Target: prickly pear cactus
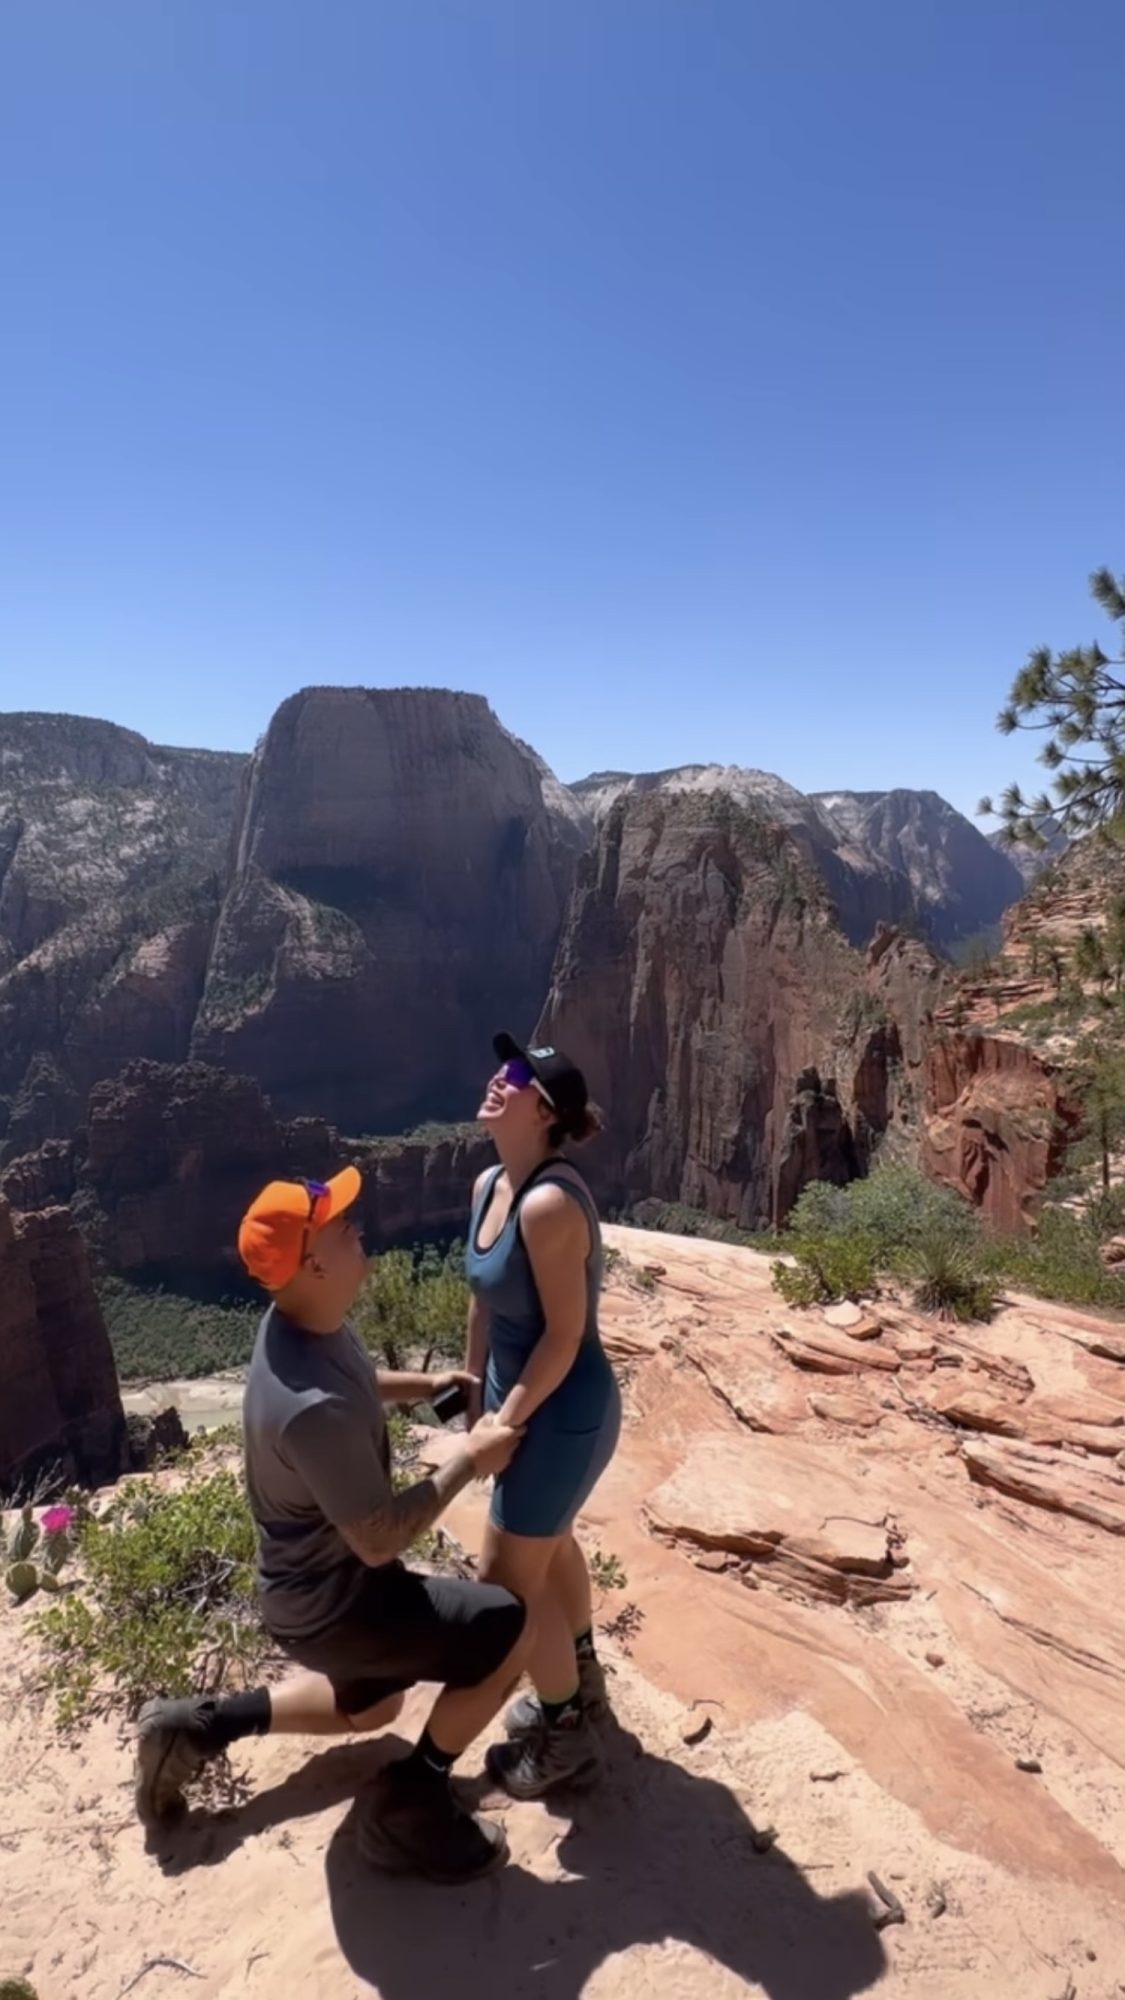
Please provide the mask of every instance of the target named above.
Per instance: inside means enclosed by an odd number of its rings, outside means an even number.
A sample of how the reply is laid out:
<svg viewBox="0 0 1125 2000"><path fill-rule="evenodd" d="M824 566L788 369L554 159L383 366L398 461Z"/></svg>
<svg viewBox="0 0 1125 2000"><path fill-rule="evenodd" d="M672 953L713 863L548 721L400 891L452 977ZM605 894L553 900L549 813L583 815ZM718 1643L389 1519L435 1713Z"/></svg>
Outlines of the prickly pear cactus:
<svg viewBox="0 0 1125 2000"><path fill-rule="evenodd" d="M13 1561L7 1569L7 1582L9 1590L18 1603L22 1603L33 1595L39 1587L40 1573L36 1565L27 1559Z"/></svg>
<svg viewBox="0 0 1125 2000"><path fill-rule="evenodd" d="M56 1571L44 1565L39 1572L38 1579L39 1589L51 1593L56 1593L62 1590L63 1586L60 1578Z"/></svg>
<svg viewBox="0 0 1125 2000"><path fill-rule="evenodd" d="M31 1504L27 1503L23 1508L11 1539L8 1553L13 1563L18 1564L27 1560L31 1555L39 1538L39 1528L34 1516Z"/></svg>
<svg viewBox="0 0 1125 2000"><path fill-rule="evenodd" d="M44 1537L41 1551L43 1571L57 1577L72 1551L72 1545L69 1535L65 1533L56 1533Z"/></svg>

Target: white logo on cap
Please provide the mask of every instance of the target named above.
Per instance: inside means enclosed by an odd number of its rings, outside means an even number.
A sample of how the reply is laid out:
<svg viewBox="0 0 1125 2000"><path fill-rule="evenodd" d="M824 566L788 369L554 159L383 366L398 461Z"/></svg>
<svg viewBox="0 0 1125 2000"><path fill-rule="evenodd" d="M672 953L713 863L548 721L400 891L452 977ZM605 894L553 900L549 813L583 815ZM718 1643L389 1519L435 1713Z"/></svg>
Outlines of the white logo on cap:
<svg viewBox="0 0 1125 2000"><path fill-rule="evenodd" d="M555 1049L551 1047L533 1048L529 1052L530 1058L534 1060L546 1060L554 1057L556 1053Z"/></svg>

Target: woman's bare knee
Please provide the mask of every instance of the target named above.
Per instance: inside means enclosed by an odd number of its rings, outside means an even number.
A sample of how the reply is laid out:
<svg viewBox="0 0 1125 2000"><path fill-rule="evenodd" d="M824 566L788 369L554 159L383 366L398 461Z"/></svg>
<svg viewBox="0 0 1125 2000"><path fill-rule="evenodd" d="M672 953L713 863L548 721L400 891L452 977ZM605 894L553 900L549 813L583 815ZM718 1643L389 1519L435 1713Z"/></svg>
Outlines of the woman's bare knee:
<svg viewBox="0 0 1125 2000"><path fill-rule="evenodd" d="M499 1585L509 1590L529 1605L547 1588L551 1567L559 1545L555 1538L543 1539L512 1536L489 1525L486 1535L478 1573L482 1581Z"/></svg>

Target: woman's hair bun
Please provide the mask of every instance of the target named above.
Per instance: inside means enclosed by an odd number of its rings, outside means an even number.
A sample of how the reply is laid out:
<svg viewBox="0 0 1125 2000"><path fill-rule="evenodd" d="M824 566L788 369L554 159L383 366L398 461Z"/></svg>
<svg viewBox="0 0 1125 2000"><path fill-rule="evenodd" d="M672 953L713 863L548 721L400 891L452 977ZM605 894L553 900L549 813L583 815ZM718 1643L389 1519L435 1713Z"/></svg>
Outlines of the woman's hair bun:
<svg viewBox="0 0 1125 2000"><path fill-rule="evenodd" d="M598 1106L589 1102L584 1110L569 1130L567 1135L573 1143L580 1145L588 1142L593 1139L605 1129L605 1120L604 1115Z"/></svg>

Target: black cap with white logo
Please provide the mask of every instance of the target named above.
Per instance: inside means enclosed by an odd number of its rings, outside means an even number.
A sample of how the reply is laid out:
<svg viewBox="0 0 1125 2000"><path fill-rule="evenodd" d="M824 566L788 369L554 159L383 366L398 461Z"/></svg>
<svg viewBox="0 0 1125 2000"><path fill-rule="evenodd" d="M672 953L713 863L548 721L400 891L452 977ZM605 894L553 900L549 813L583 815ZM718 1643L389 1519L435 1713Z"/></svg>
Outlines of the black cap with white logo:
<svg viewBox="0 0 1125 2000"><path fill-rule="evenodd" d="M500 1062L522 1060L527 1064L566 1132L578 1136L582 1134L589 1100L585 1076L568 1056L553 1047L523 1047L510 1034L500 1033L494 1039L494 1050Z"/></svg>

